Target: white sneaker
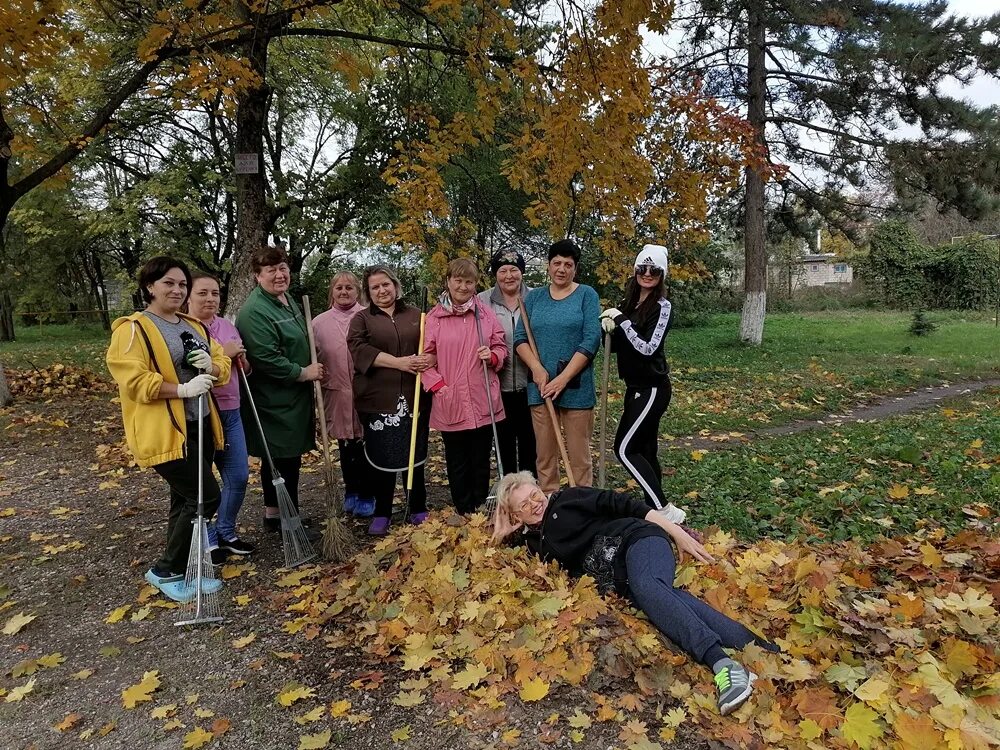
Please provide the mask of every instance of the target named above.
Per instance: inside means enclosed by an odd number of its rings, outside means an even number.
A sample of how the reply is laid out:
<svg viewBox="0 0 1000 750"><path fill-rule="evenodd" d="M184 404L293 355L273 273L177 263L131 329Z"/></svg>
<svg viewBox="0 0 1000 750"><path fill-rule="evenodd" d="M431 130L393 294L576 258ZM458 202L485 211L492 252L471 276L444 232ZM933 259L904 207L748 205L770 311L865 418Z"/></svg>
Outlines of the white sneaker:
<svg viewBox="0 0 1000 750"><path fill-rule="evenodd" d="M686 512L669 502L667 505L657 511L669 521L676 524L679 524L683 523L686 517Z"/></svg>

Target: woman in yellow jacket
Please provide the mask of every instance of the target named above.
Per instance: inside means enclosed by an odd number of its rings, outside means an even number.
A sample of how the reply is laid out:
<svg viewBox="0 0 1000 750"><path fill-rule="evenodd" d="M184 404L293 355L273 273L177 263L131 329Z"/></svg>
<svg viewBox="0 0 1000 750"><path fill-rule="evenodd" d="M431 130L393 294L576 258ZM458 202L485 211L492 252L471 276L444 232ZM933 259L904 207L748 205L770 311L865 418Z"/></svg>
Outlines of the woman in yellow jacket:
<svg viewBox="0 0 1000 750"><path fill-rule="evenodd" d="M197 455L198 399L216 385L229 381L231 362L200 321L180 312L190 292L191 274L183 262L166 256L157 256L145 264L138 276L140 292L147 305L146 310L113 321L110 347L105 361L118 386L127 443L139 467L151 467L167 481L171 492L166 546L158 561L146 573L145 579L174 601L186 601L193 597L195 586L185 587L184 576L198 497L198 461L202 462L205 517L211 518L217 509L221 492L211 470L216 447L224 445L221 422L213 398L206 398L207 410L200 427L205 431L203 455Z"/></svg>

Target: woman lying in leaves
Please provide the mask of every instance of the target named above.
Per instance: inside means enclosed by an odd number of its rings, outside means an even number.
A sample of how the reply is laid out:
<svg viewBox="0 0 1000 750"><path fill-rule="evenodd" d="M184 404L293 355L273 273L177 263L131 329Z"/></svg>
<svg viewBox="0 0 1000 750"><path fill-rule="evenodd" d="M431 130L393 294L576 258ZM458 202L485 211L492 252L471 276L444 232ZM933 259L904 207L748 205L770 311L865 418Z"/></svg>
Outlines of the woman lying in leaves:
<svg viewBox="0 0 1000 750"><path fill-rule="evenodd" d="M753 642L768 650L778 652L778 646L756 637L751 631L690 594L673 588L675 564L670 538L680 552L705 562L715 561L697 540L639 499L597 488L575 487L546 496L528 471L505 475L498 487L498 502L494 517L493 541L500 542L521 528L528 547L545 560L556 560L572 575L591 575L603 593L612 590L629 597L664 635L701 663L712 669L718 693L718 706L723 715L729 714L748 699L756 675L727 656L722 648L739 649Z"/></svg>

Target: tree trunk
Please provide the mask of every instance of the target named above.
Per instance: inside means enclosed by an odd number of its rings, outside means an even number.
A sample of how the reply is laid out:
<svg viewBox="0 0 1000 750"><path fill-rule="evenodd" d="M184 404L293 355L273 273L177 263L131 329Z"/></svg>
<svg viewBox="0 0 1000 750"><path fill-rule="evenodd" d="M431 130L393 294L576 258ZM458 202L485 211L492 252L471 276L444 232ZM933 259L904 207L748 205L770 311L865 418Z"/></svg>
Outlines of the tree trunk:
<svg viewBox="0 0 1000 750"><path fill-rule="evenodd" d="M233 254L232 271L226 297L226 310L232 317L255 286L250 260L253 252L267 244L269 231L270 213L266 195L266 180L263 155L264 143L263 135L267 122L267 112L270 93L266 80L267 54L269 40L264 15L251 10L245 4L241 4L241 12L246 22L254 24L257 31L241 52L260 82L240 96L236 116L235 150L237 154L253 153L257 155L257 172L253 174L235 174L237 219L236 240Z"/></svg>
<svg viewBox="0 0 1000 750"><path fill-rule="evenodd" d="M744 285L745 297L740 329L740 340L755 345L760 345L762 341L766 307L767 273L767 257L765 243L765 184L762 175L751 166L746 167L745 211L745 268ZM763 154L764 144L766 76L765 59L765 30L761 10L754 1L749 4L748 39L748 119Z"/></svg>
<svg viewBox="0 0 1000 750"><path fill-rule="evenodd" d="M3 362L0 360L0 407L4 407L12 402L13 398L5 376Z"/></svg>

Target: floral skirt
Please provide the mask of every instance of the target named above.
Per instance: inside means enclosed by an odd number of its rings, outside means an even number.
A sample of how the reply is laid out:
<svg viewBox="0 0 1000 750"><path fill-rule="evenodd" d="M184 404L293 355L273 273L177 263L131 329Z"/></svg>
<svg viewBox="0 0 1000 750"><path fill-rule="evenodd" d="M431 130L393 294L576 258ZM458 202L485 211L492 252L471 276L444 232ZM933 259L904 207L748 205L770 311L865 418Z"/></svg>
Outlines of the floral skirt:
<svg viewBox="0 0 1000 750"><path fill-rule="evenodd" d="M400 394L396 412L389 414L374 414L368 413L360 415L364 431L366 459L374 467L382 471L406 471L409 466L409 452L413 418L405 398ZM425 406L422 399L416 439L416 447L414 465L421 465L426 461L429 432L429 421L430 403Z"/></svg>

